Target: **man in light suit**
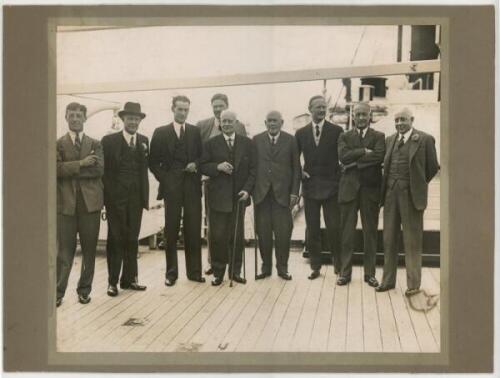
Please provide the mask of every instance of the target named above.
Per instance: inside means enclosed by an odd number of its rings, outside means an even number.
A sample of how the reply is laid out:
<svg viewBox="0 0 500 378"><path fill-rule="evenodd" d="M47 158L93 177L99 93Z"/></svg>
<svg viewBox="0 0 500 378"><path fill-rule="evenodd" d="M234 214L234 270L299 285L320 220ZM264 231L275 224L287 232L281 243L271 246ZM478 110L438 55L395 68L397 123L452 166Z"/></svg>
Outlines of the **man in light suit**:
<svg viewBox="0 0 500 378"><path fill-rule="evenodd" d="M207 194L210 211L210 221L211 227L210 238L212 265L214 277L211 285L216 286L221 285L228 263L229 265L229 277L239 283L245 284L246 280L241 276L242 258L244 243L244 219L245 209L250 203L250 194L253 189L255 181L255 152L252 140L246 137L235 133L234 126L237 119L235 113L225 109L221 115L221 125L223 133L210 139L205 143L201 160L201 172L209 177ZM234 244L236 244L235 253L232 260Z"/></svg>
<svg viewBox="0 0 500 378"><path fill-rule="evenodd" d="M202 150L202 146L199 128L186 122L190 106L190 100L185 96L175 96L172 101L173 122L155 129L151 142L149 166L159 183L158 199L164 199L165 203L166 268L165 286L174 286L178 277L177 243L181 219L182 217L183 223L186 268L187 278L192 281L203 283L206 280L202 277L201 264L201 175L199 171L199 161Z"/></svg>
<svg viewBox="0 0 500 378"><path fill-rule="evenodd" d="M69 128L69 132L57 140L57 265L57 294L56 305L60 306L64 297L75 254L78 233L82 252L82 261L79 281L77 287L79 303L86 304L91 300L90 295L94 273L96 249L100 225L100 215L103 204L103 185L101 179L103 172L103 152L100 142L85 135L83 131L87 110L85 106L77 103L71 103L67 106L65 117Z"/></svg>
<svg viewBox="0 0 500 378"><path fill-rule="evenodd" d="M273 234L275 239L276 265L278 276L286 280L291 280L292 276L288 272L288 262L291 236L293 225L291 210L297 203L300 183L300 162L297 144L293 136L281 130L283 123L282 115L277 111L272 111L267 114L265 122L267 131L257 134L253 139L255 145L257 158L257 173L253 196L255 207L256 230L259 237L259 247L262 260L262 268L261 273L257 275L256 280L271 276L272 266Z"/></svg>
<svg viewBox="0 0 500 378"><path fill-rule="evenodd" d="M370 105L366 103L357 103L353 110L355 128L340 135L338 143L338 154L343 167L343 172L340 180L339 193L339 200L341 211L342 239L341 266L341 274L337 281L337 285L345 285L351 281L352 263L352 258L354 246L354 240L359 210L361 217L363 236L364 268L364 281L373 287L377 287L378 283L375 277L375 268L377 241L377 234L380 199L380 190L382 178L382 163L385 153L385 141L384 134L369 127L370 123Z"/></svg>
<svg viewBox="0 0 500 378"><path fill-rule="evenodd" d="M419 291L421 280L421 271L423 228L423 214L427 204L428 184L439 170L434 138L430 135L413 128L414 117L411 111L405 108L395 114L396 133L387 138L382 189L382 197L384 209L384 269L382 284L375 289L380 293L395 288L398 257L398 237L402 225L407 279L407 288L406 295L411 295Z"/></svg>
<svg viewBox="0 0 500 378"><path fill-rule="evenodd" d="M327 105L323 96L313 96L309 102L309 108L312 118L312 122L298 130L295 135L298 145L299 153L303 154L304 162L302 174L302 183L307 231L306 243L310 256L311 273L308 279L315 279L319 277L322 264L321 257L322 248L320 222L320 213L322 208L325 223L333 254L332 258L336 274L340 269L340 211L338 203L338 190L340 175L340 169L337 151L338 140L343 131L341 127L325 120Z"/></svg>
<svg viewBox="0 0 500 378"><path fill-rule="evenodd" d="M226 94L217 93L211 97L211 104L214 116L200 121L197 124L200 130L201 137L203 145L209 139L222 133L220 120L221 112L228 108L228 98ZM209 208L207 204L207 182L208 177L204 176L201 180L204 182L203 189L205 201L204 200L205 211L207 218L207 223L209 216ZM236 133L243 136L247 136L246 128L242 123L237 120L234 126L234 129ZM210 248L210 240L208 240L209 245L207 259L208 265L211 266ZM205 274L210 275L214 272L210 266L205 272Z"/></svg>
<svg viewBox="0 0 500 378"><path fill-rule="evenodd" d="M137 262L138 248L138 239L141 225L143 209L148 209L149 204L148 154L149 146L148 138L137 132L140 123L145 116L139 103L127 102L124 107L118 114L124 124L124 129L119 132L107 135L101 140L104 152L104 197L108 227L107 253L108 275L108 286L107 295L112 296L118 295L117 283L120 277L120 288L125 289L143 291L147 287L138 283L138 266Z"/></svg>

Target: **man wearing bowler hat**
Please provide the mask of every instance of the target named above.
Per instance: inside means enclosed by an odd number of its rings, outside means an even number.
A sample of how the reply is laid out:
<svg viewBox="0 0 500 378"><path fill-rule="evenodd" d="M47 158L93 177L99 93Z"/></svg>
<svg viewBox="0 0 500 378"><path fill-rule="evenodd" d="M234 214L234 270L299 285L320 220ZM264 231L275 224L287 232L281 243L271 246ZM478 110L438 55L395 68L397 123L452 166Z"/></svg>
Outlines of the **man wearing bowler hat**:
<svg viewBox="0 0 500 378"><path fill-rule="evenodd" d="M137 262L138 248L138 240L141 224L143 209L148 209L149 192L148 169L148 138L137 132L140 123L145 116L139 103L127 102L124 107L118 114L123 121L124 127L122 131L104 136L102 142L104 153L104 200L108 225L107 255L108 273L108 286L107 295L112 296L118 295L117 283L120 279L120 288L125 289L143 291L146 287L138 283L138 266Z"/></svg>

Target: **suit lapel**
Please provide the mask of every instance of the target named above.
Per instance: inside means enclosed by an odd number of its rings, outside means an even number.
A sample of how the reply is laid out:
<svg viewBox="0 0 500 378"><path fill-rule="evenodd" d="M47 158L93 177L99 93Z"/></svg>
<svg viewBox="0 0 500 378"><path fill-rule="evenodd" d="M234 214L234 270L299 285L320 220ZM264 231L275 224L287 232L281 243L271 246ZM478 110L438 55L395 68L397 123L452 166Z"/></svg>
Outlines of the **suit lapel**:
<svg viewBox="0 0 500 378"><path fill-rule="evenodd" d="M389 169L392 154L393 148L394 150L394 145L398 134L396 133L389 137L388 144L384 161L384 171L388 172L388 167Z"/></svg>
<svg viewBox="0 0 500 378"><path fill-rule="evenodd" d="M272 151L274 154L275 155L279 153L279 152L283 147L285 143L284 136L283 132L281 132L279 138L278 138L274 147L272 150ZM269 146L270 145L270 141L268 137Z"/></svg>
<svg viewBox="0 0 500 378"><path fill-rule="evenodd" d="M78 153L71 139L69 132L68 132L63 140L64 151L65 150L68 154L68 152L72 155L71 157L78 161L79 158Z"/></svg>
<svg viewBox="0 0 500 378"><path fill-rule="evenodd" d="M325 121L322 128L320 136L320 139L317 147L319 148L320 147L324 144L327 139L326 137L330 131L330 128L326 121ZM316 145L314 142L314 137L313 139L313 143L316 147Z"/></svg>
<svg viewBox="0 0 500 378"><path fill-rule="evenodd" d="M89 155L90 155L91 151L92 145L91 139L86 135L84 135L82 139L81 147L80 152L80 159L81 159Z"/></svg>
<svg viewBox="0 0 500 378"><path fill-rule="evenodd" d="M314 151L318 146L316 146L313 135L313 130L312 123L309 123L306 127L305 132L307 144L309 144Z"/></svg>
<svg viewBox="0 0 500 378"><path fill-rule="evenodd" d="M363 139L363 146L366 147L371 145L371 142L373 138L373 133L371 128L368 128Z"/></svg>
<svg viewBox="0 0 500 378"><path fill-rule="evenodd" d="M410 143L409 150L409 158L410 164L415 154L418 149L420 145L421 141L422 138L418 138L418 140L416 141L412 140L412 136L414 135L418 135L418 131L415 129L413 129L412 134L411 134L407 143Z"/></svg>
<svg viewBox="0 0 500 378"><path fill-rule="evenodd" d="M238 167L243 153L243 148L242 143L241 136L235 133L234 136L235 134L233 149L235 165L235 171Z"/></svg>
<svg viewBox="0 0 500 378"><path fill-rule="evenodd" d="M168 150L171 155L174 153L174 149L175 141L177 140L177 136L174 129L173 123L167 125L165 133L166 133L166 142Z"/></svg>

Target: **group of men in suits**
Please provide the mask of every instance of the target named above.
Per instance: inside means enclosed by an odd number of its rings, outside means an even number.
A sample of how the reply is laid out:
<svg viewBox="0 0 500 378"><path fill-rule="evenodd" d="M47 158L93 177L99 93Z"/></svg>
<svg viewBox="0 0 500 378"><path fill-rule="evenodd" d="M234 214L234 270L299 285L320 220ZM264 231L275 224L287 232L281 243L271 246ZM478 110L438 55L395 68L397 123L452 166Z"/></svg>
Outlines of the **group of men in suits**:
<svg viewBox="0 0 500 378"><path fill-rule="evenodd" d="M381 292L395 287L399 233L402 225L409 294L419 290L420 282L423 224L423 213L426 207L428 184L439 169L433 137L413 128L413 114L406 108L395 115L396 133L384 141L384 134L370 128L370 105L357 103L353 110L355 128L344 133L342 128L325 120L328 105L322 96L313 96L308 103L312 121L293 136L282 130L284 121L279 111L269 111L264 122L267 129L250 139L233 111L228 110L227 95L215 94L211 100L214 116L195 125L186 122L191 102L186 96L175 96L172 101L173 122L155 129L149 149L148 138L136 132L144 116L138 103L126 103L119 115L125 125L123 131L105 136L101 143L83 134L86 107L76 103L69 104L66 111L69 132L57 141L58 213L57 305L61 304L66 288L79 234L83 257L82 268L77 290L80 303L89 303L101 207L105 204L108 224L107 260L108 264L108 296L118 296L118 279L122 289L147 290L138 281L137 254L139 233L143 209L148 209L149 186L147 177L148 167L159 182L158 198L165 201L165 245L166 261L165 286L174 286L178 278L177 244L182 221L187 279L203 284L201 251L202 187L205 195L205 207L209 228L209 268L204 274L214 274L213 286L222 284L227 269L230 278L239 283L247 283L241 275L243 261L245 210L252 196L255 208L255 225L262 262L261 271L256 278L263 279L272 274L274 245L277 275L289 281L288 262L293 221L290 210L298 203L301 180L307 231L306 242L310 257L310 279L319 278L322 261L321 211L325 223L338 285L347 285L351 279L354 235L359 211L361 216L364 244L364 281ZM380 286L375 277L375 263L379 209L384 204L384 274Z"/></svg>

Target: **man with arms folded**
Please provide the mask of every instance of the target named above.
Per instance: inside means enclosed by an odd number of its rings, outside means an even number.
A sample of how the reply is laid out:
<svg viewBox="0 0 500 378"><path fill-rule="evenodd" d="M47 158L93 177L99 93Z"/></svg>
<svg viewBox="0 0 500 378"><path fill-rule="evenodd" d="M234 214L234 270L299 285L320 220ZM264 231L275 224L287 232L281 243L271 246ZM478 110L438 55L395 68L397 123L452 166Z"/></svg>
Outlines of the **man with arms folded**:
<svg viewBox="0 0 500 378"><path fill-rule="evenodd" d="M77 285L78 301L83 304L89 303L94 272L96 249L100 225L100 216L103 205L103 188L101 178L103 174L103 152L100 142L89 137L82 132L86 118L87 110L85 106L78 103L71 103L67 106L65 117L69 128L69 132L57 140L57 265L57 290L56 305L60 306L64 297L76 250L77 234L79 235L82 254L80 277Z"/></svg>
<svg viewBox="0 0 500 378"><path fill-rule="evenodd" d="M358 103L353 108L355 128L340 135L338 143L338 155L341 162L343 172L340 180L339 191L339 200L341 211L342 239L341 268L340 276L337 281L337 285L345 285L351 281L353 251L354 247L354 240L359 210L361 218L363 237L364 267L364 281L373 287L377 287L378 283L375 277L375 268L381 180L382 176L382 163L385 153L385 141L384 134L370 128L370 105L366 103Z"/></svg>
<svg viewBox="0 0 500 378"><path fill-rule="evenodd" d="M272 111L267 114L265 122L267 130L257 135L253 139L256 148L257 162L257 170L255 186L253 194L255 209L256 230L259 237L259 247L262 260L262 271L256 278L261 279L271 276L272 266L273 234L275 242L276 264L278 276L286 280L291 280L292 276L288 272L288 262L291 236L293 225L291 210L297 203L300 183L300 161L296 142L293 136L281 130L283 123L282 115L277 111Z"/></svg>

